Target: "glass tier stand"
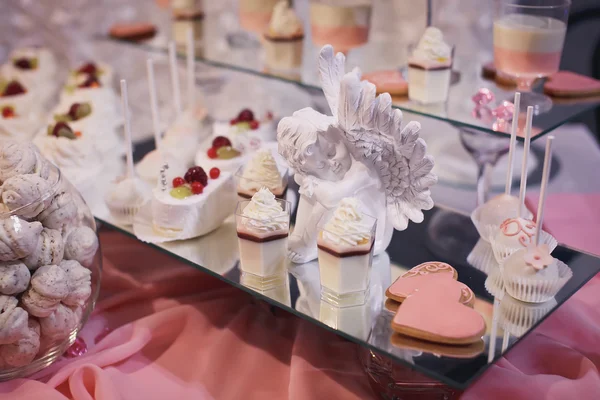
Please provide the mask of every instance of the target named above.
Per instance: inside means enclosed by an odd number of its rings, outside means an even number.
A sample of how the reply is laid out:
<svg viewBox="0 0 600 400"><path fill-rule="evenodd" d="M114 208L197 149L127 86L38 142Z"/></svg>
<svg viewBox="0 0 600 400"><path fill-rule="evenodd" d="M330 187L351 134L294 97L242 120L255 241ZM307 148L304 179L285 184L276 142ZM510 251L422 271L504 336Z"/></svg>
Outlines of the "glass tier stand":
<svg viewBox="0 0 600 400"><path fill-rule="evenodd" d="M370 278L369 294L364 305L349 307L337 307L321 298L318 261L300 265L288 264L286 276L274 283L265 285L245 280L241 272L238 256L238 240L233 217L228 218L221 227L206 236L190 240L148 245L159 249L191 266L218 278L275 306L283 309L360 345L369 352L363 359L369 372L368 363L377 362L378 368L392 361L459 390L465 389L491 365L520 341L600 270L600 259L561 245L553 252L553 256L567 263L573 271L573 277L552 301L541 306L530 306L520 303L526 310L530 307L535 315L525 326L516 328L503 318L503 304L511 300L497 292L495 298L485 288L486 273L471 266L466 260L466 255L440 253L438 244L449 240L453 241L466 236L452 229L469 229L453 227L437 232L435 238L430 232L433 221L443 213L460 215L454 211L437 207L426 213L425 221L420 224L410 224L407 230L395 233L387 253L375 257ZM441 346L409 339L393 333L390 323L394 315L393 306L385 301L384 291L404 271L423 262L434 260L448 262L458 270L458 279L468 285L476 295L475 307L484 317L488 329L480 342L469 346ZM101 207L94 211L100 224L106 229L115 229L127 235L133 235L131 228L115 224ZM451 390L442 388L421 376L420 380L440 391ZM478 239L474 239L460 247L474 248ZM293 189L288 195L291 200L298 197ZM404 367L401 377L410 375ZM399 370L389 368L397 374Z"/></svg>

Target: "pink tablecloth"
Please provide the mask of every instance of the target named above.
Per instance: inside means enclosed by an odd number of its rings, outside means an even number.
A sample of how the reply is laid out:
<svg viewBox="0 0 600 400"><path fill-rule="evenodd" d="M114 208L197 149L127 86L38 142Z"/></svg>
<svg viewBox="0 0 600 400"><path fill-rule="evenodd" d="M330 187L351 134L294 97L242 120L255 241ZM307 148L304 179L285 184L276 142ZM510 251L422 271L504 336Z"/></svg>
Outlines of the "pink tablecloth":
<svg viewBox="0 0 600 400"><path fill-rule="evenodd" d="M374 398L358 360L355 345L282 311L271 312L249 295L129 239L114 233L104 233L102 237L105 266L102 294L95 313L82 334L90 349L86 355L73 359L64 359L49 368L39 380L23 379L0 384L0 399L159 399L314 399L318 398L355 399ZM504 359L490 369L462 398L469 399L600 399L600 380L597 369L600 364L600 302L597 295L600 289L598 276ZM111 332L96 344L94 338L108 328Z"/></svg>

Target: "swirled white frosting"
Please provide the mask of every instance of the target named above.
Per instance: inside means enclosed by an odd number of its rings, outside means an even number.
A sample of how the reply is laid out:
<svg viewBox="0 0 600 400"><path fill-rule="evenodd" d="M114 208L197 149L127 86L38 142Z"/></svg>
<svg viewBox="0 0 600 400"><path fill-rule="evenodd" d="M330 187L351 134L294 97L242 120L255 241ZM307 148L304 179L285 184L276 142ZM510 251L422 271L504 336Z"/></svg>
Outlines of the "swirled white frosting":
<svg viewBox="0 0 600 400"><path fill-rule="evenodd" d="M451 56L451 48L444 40L443 33L438 28L432 27L428 27L420 40L411 57L415 61L419 61L431 63L449 63Z"/></svg>
<svg viewBox="0 0 600 400"><path fill-rule="evenodd" d="M262 149L257 151L248 164L244 169L240 183L240 187L246 190L259 190L263 187L267 187L271 191L281 187L282 183L282 178L275 160L270 150Z"/></svg>
<svg viewBox="0 0 600 400"><path fill-rule="evenodd" d="M243 217L246 217L245 223L250 229L262 232L269 232L287 230L289 225L289 215L282 207L273 194L266 188L261 188L252 198L243 211Z"/></svg>
<svg viewBox="0 0 600 400"><path fill-rule="evenodd" d="M372 222L367 220L364 215L360 210L359 201L355 198L343 198L336 209L332 218L324 225L322 234L324 239L338 245L353 246L361 245L367 243L371 237Z"/></svg>
<svg viewBox="0 0 600 400"><path fill-rule="evenodd" d="M268 32L269 36L282 37L286 37L299 36L303 35L303 27L302 22L298 17L293 9L289 7L288 1L282 0L275 5L270 22Z"/></svg>
<svg viewBox="0 0 600 400"><path fill-rule="evenodd" d="M76 168L84 170L88 170L93 166L101 164L100 158L93 141L89 138L85 138L71 139L63 137L58 137L46 135L41 135L36 138L35 143L39 148L42 155L54 164L60 168L72 169Z"/></svg>

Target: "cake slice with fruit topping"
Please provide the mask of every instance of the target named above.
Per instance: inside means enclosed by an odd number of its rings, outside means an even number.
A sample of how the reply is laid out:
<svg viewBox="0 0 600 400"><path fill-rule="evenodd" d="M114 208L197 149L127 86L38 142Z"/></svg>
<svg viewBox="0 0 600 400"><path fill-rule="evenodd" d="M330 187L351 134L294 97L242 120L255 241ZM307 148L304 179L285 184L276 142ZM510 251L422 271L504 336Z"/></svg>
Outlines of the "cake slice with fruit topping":
<svg viewBox="0 0 600 400"><path fill-rule="evenodd" d="M273 121L273 114L270 112L265 113L264 117L259 119L253 111L249 109L243 109L235 118L229 121L228 134L233 137L235 145L243 145L247 147L252 144L248 142L252 140L260 146L260 142L276 140L276 128ZM215 126L215 134L220 135L223 129L218 122Z"/></svg>
<svg viewBox="0 0 600 400"><path fill-rule="evenodd" d="M102 86L108 86L112 85L114 77L113 69L110 65L99 62L89 61L82 64L70 72L69 83L74 84L84 81L89 77L95 77L99 81Z"/></svg>
<svg viewBox="0 0 600 400"><path fill-rule="evenodd" d="M7 107L12 107L19 110L19 114L26 115L33 112L37 112L41 106L37 100L34 92L29 91L28 89L20 80L14 79L7 80L0 77L0 109L3 109Z"/></svg>
<svg viewBox="0 0 600 400"><path fill-rule="evenodd" d="M197 165L205 165L208 169L217 168L222 171L235 172L240 166L244 164L247 158L246 152L235 148L229 138L224 136L219 136L207 139L206 141L202 143L195 159Z"/></svg>
<svg viewBox="0 0 600 400"><path fill-rule="evenodd" d="M41 132L34 140L34 144L36 144L40 150L41 154L58 167L67 179L80 191L84 191L93 186L95 182L95 178L101 173L103 165L102 157L95 144L92 138L84 132L74 129L66 122L60 121L48 126L45 133Z"/></svg>
<svg viewBox="0 0 600 400"><path fill-rule="evenodd" d="M56 70L56 62L54 57L49 50L41 48L21 48L13 51L9 57L9 61L2 66L2 76L19 81L23 86L29 88L37 93L38 101L43 102L53 94L56 89L56 80L55 76Z"/></svg>
<svg viewBox="0 0 600 400"><path fill-rule="evenodd" d="M176 177L170 182L164 182L153 190L152 211L153 227L156 234L172 240L182 240L204 235L219 227L226 218L233 212L236 202L236 197L232 174L228 172L223 172L216 168L211 168L207 174L206 170L199 166L193 166L182 175Z"/></svg>

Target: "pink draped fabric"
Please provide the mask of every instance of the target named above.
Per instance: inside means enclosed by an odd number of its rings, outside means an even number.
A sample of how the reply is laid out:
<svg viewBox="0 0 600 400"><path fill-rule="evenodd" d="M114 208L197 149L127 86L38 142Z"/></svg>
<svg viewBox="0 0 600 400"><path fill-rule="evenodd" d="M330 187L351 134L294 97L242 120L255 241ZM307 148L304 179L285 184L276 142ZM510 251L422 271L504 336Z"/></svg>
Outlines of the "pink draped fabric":
<svg viewBox="0 0 600 400"><path fill-rule="evenodd" d="M120 234L103 233L101 238L105 260L102 292L96 310L81 335L89 347L88 353L78 358L61 360L33 378L0 383L0 399L99 399L282 399L375 399L357 357L357 346L281 310L272 311L247 294ZM600 290L600 277L596 277L504 358L463 394L462 399L600 399L600 379L597 368L600 363L600 304L597 294Z"/></svg>

